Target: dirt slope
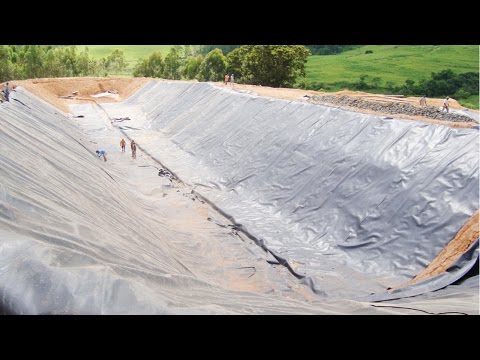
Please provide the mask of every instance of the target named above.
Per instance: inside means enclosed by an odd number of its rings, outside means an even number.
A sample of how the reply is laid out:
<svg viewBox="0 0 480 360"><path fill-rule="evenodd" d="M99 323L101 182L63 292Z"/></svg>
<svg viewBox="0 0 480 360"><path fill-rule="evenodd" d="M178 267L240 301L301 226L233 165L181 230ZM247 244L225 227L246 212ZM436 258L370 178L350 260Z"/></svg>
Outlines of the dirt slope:
<svg viewBox="0 0 480 360"><path fill-rule="evenodd" d="M86 77L84 78L63 78L45 79L23 80L14 82L15 85L19 85L24 87L29 91L65 112L69 112L68 104L93 100L100 102L115 102L124 100L150 80L147 78L100 78ZM94 95L107 92L108 90L118 94L111 94L119 96L109 97L91 97ZM71 96L71 99L59 98L61 97Z"/></svg>

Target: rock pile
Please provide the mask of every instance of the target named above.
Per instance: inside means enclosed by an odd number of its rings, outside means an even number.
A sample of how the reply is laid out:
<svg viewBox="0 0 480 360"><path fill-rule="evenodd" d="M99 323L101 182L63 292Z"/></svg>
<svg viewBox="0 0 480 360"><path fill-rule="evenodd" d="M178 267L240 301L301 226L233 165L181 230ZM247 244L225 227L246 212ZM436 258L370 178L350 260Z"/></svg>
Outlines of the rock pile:
<svg viewBox="0 0 480 360"><path fill-rule="evenodd" d="M474 122L474 120L466 116L453 113L447 113L442 111L436 107L431 106L417 107L408 103L394 102L387 102L383 103L361 99L349 96L325 95L319 96L315 95L308 98L309 102L318 104L323 103L331 104L341 106L345 106L371 110L384 113L393 114L403 114L428 117L428 118L451 121L458 122Z"/></svg>

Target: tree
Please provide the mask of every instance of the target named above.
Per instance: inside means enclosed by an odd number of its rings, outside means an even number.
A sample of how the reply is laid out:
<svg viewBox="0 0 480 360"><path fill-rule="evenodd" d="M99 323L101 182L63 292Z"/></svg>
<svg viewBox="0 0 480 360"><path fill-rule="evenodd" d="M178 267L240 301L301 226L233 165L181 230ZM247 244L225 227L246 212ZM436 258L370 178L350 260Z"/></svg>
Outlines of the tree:
<svg viewBox="0 0 480 360"><path fill-rule="evenodd" d="M117 74L121 72L126 68L127 64L125 57L122 50L116 49L106 58L105 65L105 69L107 72L111 70L112 72Z"/></svg>
<svg viewBox="0 0 480 360"><path fill-rule="evenodd" d="M147 73L145 76L161 78L163 76L165 65L160 52L155 52L150 55L150 56L148 60Z"/></svg>
<svg viewBox="0 0 480 360"><path fill-rule="evenodd" d="M404 91L403 91L405 95L411 95L415 94L415 81L408 79L404 81L406 82L405 83L403 87Z"/></svg>
<svg viewBox="0 0 480 360"><path fill-rule="evenodd" d="M479 90L479 73L469 72L467 73L462 73L457 75L457 80L458 78L461 87L467 92L471 94L478 94Z"/></svg>
<svg viewBox="0 0 480 360"><path fill-rule="evenodd" d="M45 77L87 76L95 74L98 70L98 62L89 57L87 48L83 53L78 54L75 46L66 47L64 46L52 46L34 45L16 46L15 45L4 47L0 46L0 78L4 81L8 79L19 79Z"/></svg>
<svg viewBox="0 0 480 360"><path fill-rule="evenodd" d="M186 59L191 56L195 56L195 49L190 45L184 45L183 48L182 58L185 59Z"/></svg>
<svg viewBox="0 0 480 360"><path fill-rule="evenodd" d="M231 51L227 56L228 68L228 73L235 73L235 82L242 82L243 76L243 62L246 56L251 49L251 46L242 46Z"/></svg>
<svg viewBox="0 0 480 360"><path fill-rule="evenodd" d="M148 59L139 59L137 62L137 63L133 70L133 76L136 77L144 77L148 76L147 74L148 70L148 66L149 62Z"/></svg>
<svg viewBox="0 0 480 360"><path fill-rule="evenodd" d="M11 49L5 46L1 45L0 48L0 82L2 82L10 80L14 77L14 67L11 61Z"/></svg>
<svg viewBox="0 0 480 360"><path fill-rule="evenodd" d="M177 80L181 78L180 73L180 68L181 64L179 50L177 47L172 47L169 52L165 58L164 77L168 79L172 79Z"/></svg>
<svg viewBox="0 0 480 360"><path fill-rule="evenodd" d="M286 45L256 45L254 46L247 46L243 56L241 69L244 80L252 84L257 84L276 87L292 87L298 77L305 77L305 64L311 53L306 47L299 45L288 46Z"/></svg>
<svg viewBox="0 0 480 360"><path fill-rule="evenodd" d="M66 73L66 69L64 65L61 61L61 57L62 51L61 49L55 49L53 48L48 50L45 56L45 61L44 66L45 76L50 77L60 77Z"/></svg>
<svg viewBox="0 0 480 360"><path fill-rule="evenodd" d="M308 45L307 48L309 48L311 51L313 55L330 55L337 54L359 47L359 45Z"/></svg>
<svg viewBox="0 0 480 360"><path fill-rule="evenodd" d="M65 68L65 72L64 76L78 76L79 74L78 70L77 69L77 59L78 57L76 52L76 48L75 46L71 46L71 47L64 48L64 50L60 53L61 58L60 60L64 66Z"/></svg>
<svg viewBox="0 0 480 360"><path fill-rule="evenodd" d="M42 69L43 65L44 56L43 55L43 49L39 46L32 45L27 48L25 55L25 71L28 78L35 78L42 77L43 73Z"/></svg>
<svg viewBox="0 0 480 360"><path fill-rule="evenodd" d="M366 90L370 88L371 87L367 84L366 79L369 76L366 74L361 74L359 77L359 81L352 84L353 89L360 90Z"/></svg>
<svg viewBox="0 0 480 360"><path fill-rule="evenodd" d="M374 88L379 88L380 86L380 84L382 80L380 77L373 77L371 81L373 89Z"/></svg>
<svg viewBox="0 0 480 360"><path fill-rule="evenodd" d="M205 56L210 52L215 49L219 49L221 50L223 54L227 55L232 51L237 48L241 46L239 45L200 45L198 51L199 53Z"/></svg>
<svg viewBox="0 0 480 360"><path fill-rule="evenodd" d="M385 87L388 91L393 92L395 87L395 83L392 81L387 81L385 85Z"/></svg>
<svg viewBox="0 0 480 360"><path fill-rule="evenodd" d="M182 75L187 79L194 79L197 75L199 71L200 67L201 64L203 60L203 55L199 55L195 57L192 56L187 58L184 64L183 70L182 71Z"/></svg>
<svg viewBox="0 0 480 360"><path fill-rule="evenodd" d="M200 66L198 75L198 79L202 81L218 81L222 80L225 74L227 66L227 60L220 49L214 49L208 53L203 61Z"/></svg>
<svg viewBox="0 0 480 360"><path fill-rule="evenodd" d="M157 52L153 52L148 59L139 59L134 69L133 74L136 77L155 77L159 78L163 76L164 72L165 66L161 53Z"/></svg>
<svg viewBox="0 0 480 360"><path fill-rule="evenodd" d="M189 57L192 56L196 56L196 52L194 46L190 45L176 45L172 47L175 48L182 63L183 62Z"/></svg>
<svg viewBox="0 0 480 360"><path fill-rule="evenodd" d="M77 65L78 67L78 71L81 76L87 76L96 72L96 62L91 60L89 57L89 52L88 47L86 47L84 52L80 53L78 57Z"/></svg>

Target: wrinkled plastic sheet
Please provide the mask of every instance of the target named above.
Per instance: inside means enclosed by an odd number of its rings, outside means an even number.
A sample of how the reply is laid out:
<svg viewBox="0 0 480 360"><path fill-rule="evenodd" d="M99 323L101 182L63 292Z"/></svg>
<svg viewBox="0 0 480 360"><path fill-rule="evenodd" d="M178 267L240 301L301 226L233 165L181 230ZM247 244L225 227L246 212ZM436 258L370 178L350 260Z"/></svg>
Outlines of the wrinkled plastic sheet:
<svg viewBox="0 0 480 360"><path fill-rule="evenodd" d="M128 132L151 154L159 159L188 183L197 185L196 190L243 226L280 259L285 259L293 271L318 294L330 297L382 300L415 295L441 288L457 280L471 268L478 257L478 241L445 273L412 286L391 292L384 290L403 284L424 269L453 237L479 207L479 142L477 129L460 129L344 111L331 107L255 96L203 83L151 82L122 105L104 105L107 110L119 116L129 116L134 120L130 125L143 130L132 130Z"/></svg>
<svg viewBox="0 0 480 360"><path fill-rule="evenodd" d="M314 300L307 303L293 288L303 288L284 268L276 269L268 264L264 251L255 244L239 239L219 216L209 213L213 220L198 215L199 207L189 198L191 190L180 187L171 189L150 167L148 157L139 153L136 161L119 151L119 131L113 127L101 108L90 103L76 106L83 112L84 117L67 116L18 87L10 102L0 106L0 314L280 314L343 313L351 311L379 313L367 304L326 305ZM107 152L108 162L99 159L94 152L101 145Z"/></svg>
<svg viewBox="0 0 480 360"><path fill-rule="evenodd" d="M399 284L424 268L478 207L478 160L474 132L356 114L325 107L251 96L205 84L151 82L123 104L101 105L111 117L132 119L114 126L135 138L146 154L161 161L224 212L254 237L260 246L239 241L202 223L200 227L185 228L175 212L161 201L149 200L162 186L157 176L125 162L122 172L137 173L147 186L145 195L134 191L115 168L111 156L106 164L95 157L94 150L102 143L109 154L118 149L118 136L102 108L91 104L74 106L74 114L86 117L73 120L19 87L9 103L0 105L0 313L12 314L291 314L389 314L456 311L478 314L478 275L431 293L463 276L478 258L478 241L444 274L390 295L384 288ZM254 265L263 278L256 280L253 290L231 289L232 273L239 274L233 279L255 279L243 264ZM302 300L295 296L296 283L312 288L318 296ZM413 298L394 300L378 308L358 299L371 300L417 295ZM273 263L284 260L302 278L298 281Z"/></svg>

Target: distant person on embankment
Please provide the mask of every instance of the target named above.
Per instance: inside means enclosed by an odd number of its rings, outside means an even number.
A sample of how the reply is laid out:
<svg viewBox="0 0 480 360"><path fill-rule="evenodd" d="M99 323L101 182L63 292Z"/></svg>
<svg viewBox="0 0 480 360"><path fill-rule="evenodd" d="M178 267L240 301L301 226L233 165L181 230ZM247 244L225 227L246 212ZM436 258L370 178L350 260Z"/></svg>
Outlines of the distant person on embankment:
<svg viewBox="0 0 480 360"><path fill-rule="evenodd" d="M424 95L420 100L420 106L427 106L426 95Z"/></svg>
<svg viewBox="0 0 480 360"><path fill-rule="evenodd" d="M125 152L126 143L124 139L122 138L120 142L120 144L122 152Z"/></svg>
<svg viewBox="0 0 480 360"><path fill-rule="evenodd" d="M136 159L136 144L134 140L132 138L131 142L132 158Z"/></svg>
<svg viewBox="0 0 480 360"><path fill-rule="evenodd" d="M443 106L442 111L445 110L448 114L449 110L449 97L446 97L444 101L443 102Z"/></svg>
<svg viewBox="0 0 480 360"><path fill-rule="evenodd" d="M105 162L107 161L106 156L106 151L102 149L98 149L100 150L96 150L96 153L99 158L102 157L103 157Z"/></svg>
<svg viewBox="0 0 480 360"><path fill-rule="evenodd" d="M8 81L3 89L3 91L5 95L5 99L8 103L9 101L9 97L10 91L9 84Z"/></svg>

